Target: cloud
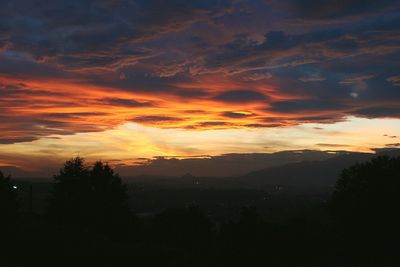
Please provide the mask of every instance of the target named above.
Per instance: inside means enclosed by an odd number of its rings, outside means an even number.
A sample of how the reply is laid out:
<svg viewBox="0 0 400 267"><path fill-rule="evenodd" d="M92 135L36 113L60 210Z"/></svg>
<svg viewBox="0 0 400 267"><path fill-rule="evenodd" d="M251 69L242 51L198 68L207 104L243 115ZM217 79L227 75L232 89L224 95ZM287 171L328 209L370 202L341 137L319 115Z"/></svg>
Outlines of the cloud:
<svg viewBox="0 0 400 267"><path fill-rule="evenodd" d="M139 60L152 56L151 50L145 49L139 43L152 39L162 34L181 31L200 21L211 21L229 11L231 7L230 1L219 1L215 0L183 2L179 0L166 1L154 0L127 1L123 0L111 1L80 1L76 0L66 1L56 0L49 3L47 1L41 0L34 2L23 0L18 5L2 1L1 7L1 24L4 29L0 29L0 44L7 42L14 50L27 52L32 55L35 59L43 61L52 61L62 65L64 69L81 69L105 67L119 68L125 65L136 64Z"/></svg>
<svg viewBox="0 0 400 267"><path fill-rule="evenodd" d="M386 147L389 148L399 148L400 147L400 143L393 143L391 144L386 144Z"/></svg>
<svg viewBox="0 0 400 267"><path fill-rule="evenodd" d="M283 101L275 102L271 103L271 107L266 109L273 111L281 113L300 113L307 114L307 112L319 112L323 111L332 112L336 112L347 107L343 104L331 101L321 100L292 100L290 101Z"/></svg>
<svg viewBox="0 0 400 267"><path fill-rule="evenodd" d="M194 128L210 128L221 127L226 128L228 126L232 126L232 124L227 122L221 121L208 121L204 122L201 122L195 125Z"/></svg>
<svg viewBox="0 0 400 267"><path fill-rule="evenodd" d="M371 118L399 118L400 91L395 88L399 83L398 63L400 59L400 19L397 2L388 0L378 4L374 1L303 1L291 0L229 1L225 0L187 1L176 0L126 1L79 0L63 1L21 1L17 4L6 0L0 4L0 99L2 143L22 142L39 139L57 134L70 135L77 133L108 130L132 121L162 128L202 129L288 127L306 123L335 123L351 116Z"/></svg>
<svg viewBox="0 0 400 267"><path fill-rule="evenodd" d="M280 1L282 7L285 7L289 10L296 16L306 19L315 20L343 18L341 17L351 16L368 13L376 13L376 12L386 8L397 4L396 0L386 0L379 2L379 3L373 0L324 0L320 1L310 0L291 0L287 1Z"/></svg>
<svg viewBox="0 0 400 267"><path fill-rule="evenodd" d="M396 75L398 76L393 76L386 79L386 81L390 83L394 86L400 86L400 75Z"/></svg>
<svg viewBox="0 0 400 267"><path fill-rule="evenodd" d="M146 102L140 102L132 99L114 98L104 98L99 101L108 105L115 106L128 107L132 108L139 107L152 107L153 105L152 103Z"/></svg>
<svg viewBox="0 0 400 267"><path fill-rule="evenodd" d="M324 143L320 143L315 145L318 145L316 146L325 147L337 148L340 147L347 147L350 145L342 144L336 144Z"/></svg>
<svg viewBox="0 0 400 267"><path fill-rule="evenodd" d="M355 111L354 114L364 117L371 118L371 117L376 118L400 118L400 108L397 104L392 107L376 107L362 108Z"/></svg>
<svg viewBox="0 0 400 267"><path fill-rule="evenodd" d="M224 92L214 97L214 100L222 102L233 103L247 103L254 102L267 101L268 97L261 93L257 91L251 90L234 90L230 91Z"/></svg>
<svg viewBox="0 0 400 267"><path fill-rule="evenodd" d="M253 81L266 80L272 78L272 74L267 72L263 73L261 73L255 72L250 74L246 77L243 78L246 80Z"/></svg>
<svg viewBox="0 0 400 267"><path fill-rule="evenodd" d="M32 115L18 116L7 114L0 116L2 123L0 130L4 133L4 137L0 138L0 143L7 144L19 142L28 142L52 135L69 135L74 134L77 132L91 132L102 131L106 128L105 126L85 121L86 116L92 118L96 115L90 113L86 114L82 113L83 114L63 114L59 116L52 114L42 114L39 116ZM98 116L101 117L100 113Z"/></svg>
<svg viewBox="0 0 400 267"><path fill-rule="evenodd" d="M253 116L253 114L249 112L237 111L235 112L231 111L227 111L220 114L224 117L231 118L245 118L251 116Z"/></svg>
<svg viewBox="0 0 400 267"><path fill-rule="evenodd" d="M303 76L305 77L300 77L299 80L303 82L317 82L326 80L326 78L319 76Z"/></svg>
<svg viewBox="0 0 400 267"><path fill-rule="evenodd" d="M371 74L369 75L365 75L361 76L351 77L345 79L339 82L342 84L356 84L370 79L374 77L375 76Z"/></svg>
<svg viewBox="0 0 400 267"><path fill-rule="evenodd" d="M168 124L172 123L181 122L183 119L177 117L152 115L147 115L149 116L139 116L132 119L131 120L131 121L145 124L156 124L154 125L161 124Z"/></svg>

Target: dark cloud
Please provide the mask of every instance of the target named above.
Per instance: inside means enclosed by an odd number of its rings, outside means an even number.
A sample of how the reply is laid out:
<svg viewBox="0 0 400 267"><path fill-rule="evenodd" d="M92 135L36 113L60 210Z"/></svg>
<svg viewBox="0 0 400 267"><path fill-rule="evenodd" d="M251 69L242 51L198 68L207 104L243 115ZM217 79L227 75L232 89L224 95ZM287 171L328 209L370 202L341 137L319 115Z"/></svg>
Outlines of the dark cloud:
<svg viewBox="0 0 400 267"><path fill-rule="evenodd" d="M394 86L400 86L400 75L396 76L392 76L387 78L386 81L390 83Z"/></svg>
<svg viewBox="0 0 400 267"><path fill-rule="evenodd" d="M14 50L27 52L38 60L53 58L68 69L75 68L112 66L118 64L125 64L128 58L129 64L133 64L141 58L149 56L148 51L142 49L138 43L152 38L163 33L179 31L188 27L193 23L199 21L210 21L228 11L231 7L230 1L219 0L191 1L172 0L167 2L158 0L129 1L125 0L110 1L94 0L77 0L65 1L57 0L49 2L44 0L34 1L21 1L15 2L6 0L1 2L0 37L0 45L8 41Z"/></svg>
<svg viewBox="0 0 400 267"><path fill-rule="evenodd" d="M308 116L304 116L296 117L288 121L291 121L296 124L307 123L318 123L331 124L339 122L345 121L345 115L339 113L335 115L330 114L328 115L320 115Z"/></svg>
<svg viewBox="0 0 400 267"><path fill-rule="evenodd" d="M253 114L249 113L239 112L227 111L220 114L224 117L231 118L245 118L251 116L253 116Z"/></svg>
<svg viewBox="0 0 400 267"><path fill-rule="evenodd" d="M185 112L183 113L192 114L207 114L207 111L203 110L186 110L182 112Z"/></svg>
<svg viewBox="0 0 400 267"><path fill-rule="evenodd" d="M233 91L229 91L221 93L215 97L213 98L216 100L221 102L234 103L245 103L254 102L267 101L268 97L261 93L257 91L251 90L231 90Z"/></svg>
<svg viewBox="0 0 400 267"><path fill-rule="evenodd" d="M342 144L338 144L324 143L315 144L318 145L316 146L325 147L330 147L334 148L341 147L347 147L350 145Z"/></svg>
<svg viewBox="0 0 400 267"><path fill-rule="evenodd" d="M307 19L330 19L339 18L352 15L357 15L365 13L376 13L376 12L391 6L395 6L399 2L395 0L384 0L379 2L372 0L290 0L286 2L282 3L297 16Z"/></svg>
<svg viewBox="0 0 400 267"><path fill-rule="evenodd" d="M152 103L148 102L141 102L131 99L113 98L102 98L104 99L100 99L100 102L108 105L115 106L129 107L133 108L138 107L152 107L153 105Z"/></svg>
<svg viewBox="0 0 400 267"><path fill-rule="evenodd" d="M2 75L6 75L18 77L36 77L57 78L66 77L64 71L49 65L45 64L38 64L29 54L12 51L8 50L0 53L0 72Z"/></svg>
<svg viewBox="0 0 400 267"><path fill-rule="evenodd" d="M400 118L400 106L396 104L392 107L384 107L386 106L378 107L363 108L355 111L354 114L362 117L373 118Z"/></svg>
<svg viewBox="0 0 400 267"><path fill-rule="evenodd" d="M37 137L31 137L28 136L24 137L14 137L0 138L0 144L10 144L24 142L29 142L37 139Z"/></svg>
<svg viewBox="0 0 400 267"><path fill-rule="evenodd" d="M203 98L209 96L209 93L206 91L202 89L190 88L186 89L181 89L175 90L174 94L183 98L190 99Z"/></svg>
<svg viewBox="0 0 400 267"><path fill-rule="evenodd" d="M179 122L183 120L183 119L177 117L167 116L150 115L148 116L139 116L132 119L131 120L131 121L140 123L149 124L162 124L174 122Z"/></svg>
<svg viewBox="0 0 400 267"><path fill-rule="evenodd" d="M199 126L201 128L216 127L221 126L227 126L231 125L230 123L222 121L205 121L207 122L202 122L197 124L196 126Z"/></svg>
<svg viewBox="0 0 400 267"><path fill-rule="evenodd" d="M237 73L262 69L267 70L271 70L292 67L300 67L325 61L335 60L339 58L345 58L358 55L389 54L399 49L399 38L393 36L397 36L400 29L399 18L398 14L389 16L384 20L380 18L359 22L355 25L349 25L348 27L332 25L332 26L321 28L313 26L311 30L299 33L288 33L284 31L270 31L266 33L263 41L256 42L246 35L240 38L234 38L228 43L205 58L205 68L209 70L222 71L232 75Z"/></svg>
<svg viewBox="0 0 400 267"><path fill-rule="evenodd" d="M151 94L156 93L162 93L176 95L180 95L183 97L188 96L202 96L206 94L201 88L177 88L175 84L180 83L185 83L189 84L193 82L192 78L188 76L175 76L161 77L153 74L146 68L140 65L132 66L125 67L122 71L124 79L112 77L109 79L99 79L98 75L94 75L87 78L89 83L104 87L113 88L133 92L146 92Z"/></svg>
<svg viewBox="0 0 400 267"><path fill-rule="evenodd" d="M88 117L99 116L103 116L108 115L111 113L101 112L75 112L73 113L47 113L41 114L41 116L52 119L57 119L76 118Z"/></svg>
<svg viewBox="0 0 400 267"><path fill-rule="evenodd" d="M307 76L309 77L302 76L304 77L300 77L299 80L303 82L315 82L324 81L326 78L319 76Z"/></svg>
<svg viewBox="0 0 400 267"><path fill-rule="evenodd" d="M388 148L400 148L400 143L394 143L390 144L386 144L385 146Z"/></svg>
<svg viewBox="0 0 400 267"><path fill-rule="evenodd" d="M281 113L303 113L307 114L307 112L312 112L331 111L336 112L342 110L347 107L344 104L326 101L327 100L294 100L290 101L285 101L275 102L271 103L271 108L267 108L267 110L273 111Z"/></svg>
<svg viewBox="0 0 400 267"><path fill-rule="evenodd" d="M36 117L35 115L15 116L10 114L6 114L0 117L2 123L0 127L0 131L7 135L5 137L0 139L0 143L7 144L21 142L28 142L53 135L69 135L74 134L77 132L93 132L105 130L105 127L101 125L88 123L81 119L87 116L92 117L94 114L78 114L80 115L66 114L57 115L51 114L42 114ZM75 120L70 121L71 118L75 118Z"/></svg>
<svg viewBox="0 0 400 267"><path fill-rule="evenodd" d="M243 125L246 127L253 128L275 128L288 126L287 124L283 123L253 123L251 124L247 124Z"/></svg>
<svg viewBox="0 0 400 267"><path fill-rule="evenodd" d="M10 95L15 94L22 91L26 86L24 83L1 83L0 81L0 94L4 96L6 95Z"/></svg>
<svg viewBox="0 0 400 267"><path fill-rule="evenodd" d="M398 0L368 1L259 0L254 1L216 0L173 1L150 0L129 1L125 0L18 1L4 0L0 4L0 107L2 111L1 129L5 137L2 142L33 140L54 134L67 134L108 129L128 121L163 127L170 126L188 128L269 127L285 127L309 122L334 123L348 116L372 118L400 118L399 100L400 17ZM238 105L247 105L243 110L249 113L242 112Z"/></svg>
<svg viewBox="0 0 400 267"><path fill-rule="evenodd" d="M211 46L209 42L205 39L199 36L194 36L190 37L190 40L193 44L195 46L202 49L207 48L209 48Z"/></svg>

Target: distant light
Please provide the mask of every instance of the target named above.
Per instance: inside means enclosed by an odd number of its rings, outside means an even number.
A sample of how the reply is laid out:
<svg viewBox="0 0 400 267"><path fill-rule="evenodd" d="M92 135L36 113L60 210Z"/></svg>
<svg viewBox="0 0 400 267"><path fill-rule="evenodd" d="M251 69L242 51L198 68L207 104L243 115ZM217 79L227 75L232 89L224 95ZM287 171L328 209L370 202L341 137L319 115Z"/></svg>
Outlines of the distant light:
<svg viewBox="0 0 400 267"><path fill-rule="evenodd" d="M17 189L19 188L15 185L14 184L13 189Z"/></svg>

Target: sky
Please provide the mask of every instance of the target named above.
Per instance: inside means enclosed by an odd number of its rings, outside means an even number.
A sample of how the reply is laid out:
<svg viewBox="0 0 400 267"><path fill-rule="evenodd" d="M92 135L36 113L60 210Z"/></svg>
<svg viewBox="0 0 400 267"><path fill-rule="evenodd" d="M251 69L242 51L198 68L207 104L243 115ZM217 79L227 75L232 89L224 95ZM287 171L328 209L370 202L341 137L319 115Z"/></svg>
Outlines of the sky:
<svg viewBox="0 0 400 267"><path fill-rule="evenodd" d="M400 147L400 2L393 0L190 0L67 0L1 0L0 9L0 166L16 167L28 171L40 171L77 155L93 160L99 159L129 165L154 157L190 157L231 153L264 153L299 149L369 151L376 147Z"/></svg>

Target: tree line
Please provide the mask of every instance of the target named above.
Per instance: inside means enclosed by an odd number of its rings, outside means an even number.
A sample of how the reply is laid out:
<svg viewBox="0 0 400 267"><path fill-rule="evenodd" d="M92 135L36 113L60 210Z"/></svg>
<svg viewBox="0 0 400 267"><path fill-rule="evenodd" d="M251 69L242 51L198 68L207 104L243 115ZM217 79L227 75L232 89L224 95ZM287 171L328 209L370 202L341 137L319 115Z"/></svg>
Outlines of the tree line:
<svg viewBox="0 0 400 267"><path fill-rule="evenodd" d="M196 206L167 210L150 218L137 218L130 210L126 185L110 166L100 161L88 166L83 159L78 157L67 161L54 178L55 183L44 215L22 213L19 209L18 195L11 178L0 172L1 255L0 262L1 266L175 266L321 266L399 266L398 243L400 235L400 157L384 157L375 158L368 162L356 164L342 171L330 200L326 205L322 214L302 215L283 221L269 221L262 218L254 207L242 207L239 219L218 223L212 221L204 210Z"/></svg>

